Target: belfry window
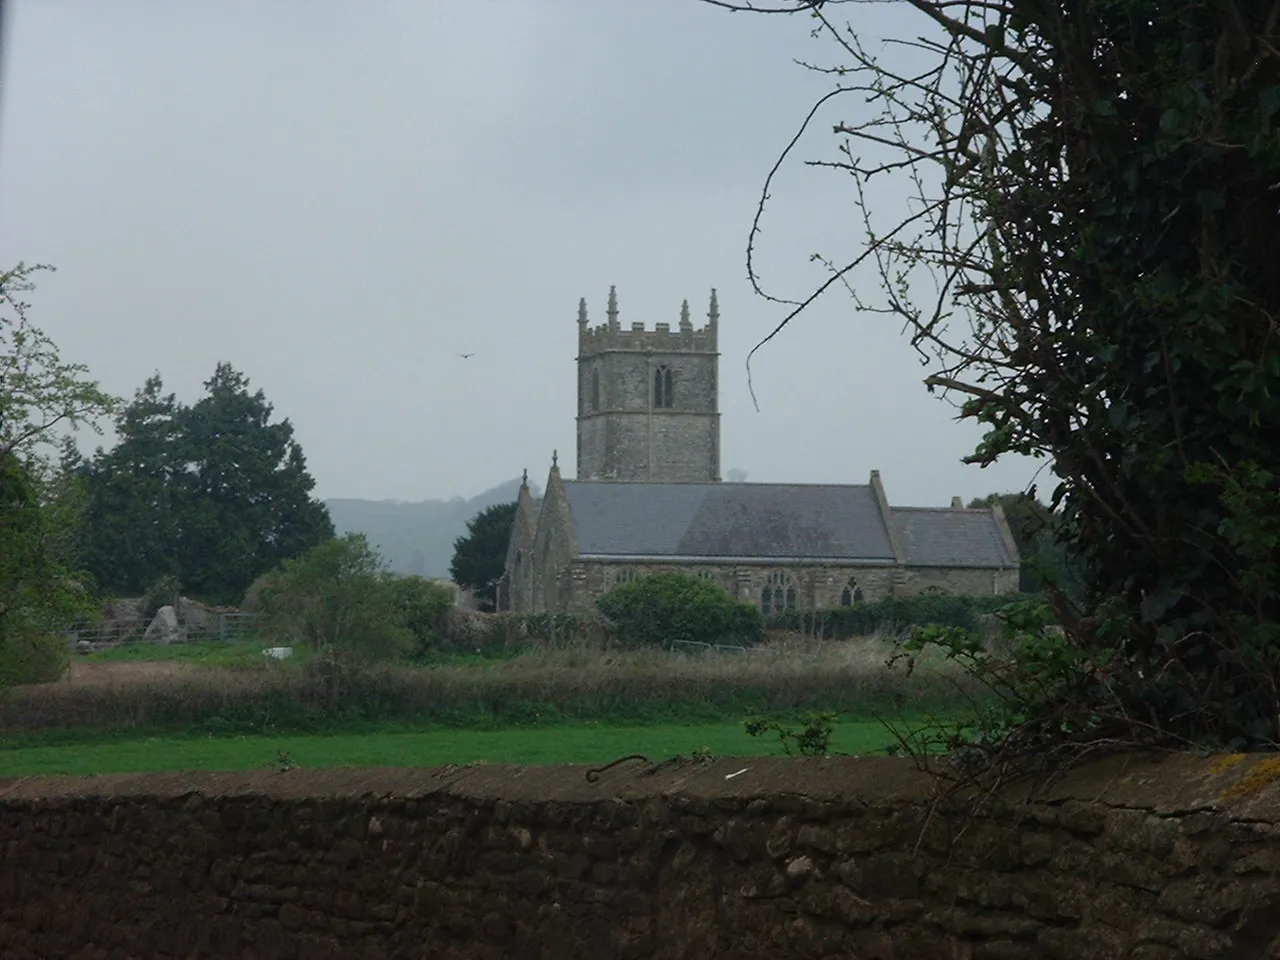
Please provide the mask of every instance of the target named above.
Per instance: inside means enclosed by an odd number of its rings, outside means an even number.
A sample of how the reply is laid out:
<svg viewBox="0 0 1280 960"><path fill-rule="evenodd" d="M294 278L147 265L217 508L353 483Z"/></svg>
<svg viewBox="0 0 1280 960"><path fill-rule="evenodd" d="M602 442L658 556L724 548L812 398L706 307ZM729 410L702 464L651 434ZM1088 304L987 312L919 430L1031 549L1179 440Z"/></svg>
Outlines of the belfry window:
<svg viewBox="0 0 1280 960"><path fill-rule="evenodd" d="M653 404L654 408L671 408L673 404L672 376L670 368L661 365L654 372Z"/></svg>
<svg viewBox="0 0 1280 960"><path fill-rule="evenodd" d="M600 407L600 380L598 370L593 370L591 380L591 407L592 411L599 411Z"/></svg>

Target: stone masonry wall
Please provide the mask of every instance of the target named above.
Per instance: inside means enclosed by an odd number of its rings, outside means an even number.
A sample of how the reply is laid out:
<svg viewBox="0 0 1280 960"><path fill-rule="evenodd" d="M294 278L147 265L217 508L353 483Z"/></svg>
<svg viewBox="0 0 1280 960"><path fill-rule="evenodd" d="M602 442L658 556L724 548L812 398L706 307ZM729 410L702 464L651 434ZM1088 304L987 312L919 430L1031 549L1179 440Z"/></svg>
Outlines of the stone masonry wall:
<svg viewBox="0 0 1280 960"><path fill-rule="evenodd" d="M942 960L1203 960L1280 957L1280 757L1116 758L1074 772L1033 800L1011 788L974 817L935 802L934 782L906 761L888 758L691 760L619 766L588 783L582 767L308 771L0 780L0 957L13 958L235 957L240 958L616 958Z"/></svg>
<svg viewBox="0 0 1280 960"><path fill-rule="evenodd" d="M988 596L1018 592L1020 573L1017 567L1006 569L904 567L894 593L898 596L913 596L933 591L973 596Z"/></svg>
<svg viewBox="0 0 1280 960"><path fill-rule="evenodd" d="M706 482L719 480L719 415L717 411L716 353L610 352L580 359L577 479L668 482ZM661 365L671 370L674 401L672 409L653 409L653 373ZM591 383L593 373L599 376L601 405L594 408Z"/></svg>
<svg viewBox="0 0 1280 960"><path fill-rule="evenodd" d="M846 566L833 565L809 566L757 564L673 564L582 561L582 586L574 596L578 609L590 609L594 599L618 585L622 574L639 577L672 570L709 578L739 599L759 606L768 577L775 572L782 572L789 576L797 591L797 609L804 610L839 608L845 585L852 584L862 591L862 599L869 602L936 591L948 594L982 597L1017 592L1019 570Z"/></svg>

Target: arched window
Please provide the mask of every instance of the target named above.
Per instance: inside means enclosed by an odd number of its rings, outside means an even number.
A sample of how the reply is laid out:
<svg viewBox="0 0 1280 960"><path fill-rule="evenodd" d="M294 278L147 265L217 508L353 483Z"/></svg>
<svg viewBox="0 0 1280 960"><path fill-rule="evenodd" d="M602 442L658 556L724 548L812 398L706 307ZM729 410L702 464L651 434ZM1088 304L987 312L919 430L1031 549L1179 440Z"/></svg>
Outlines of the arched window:
<svg viewBox="0 0 1280 960"><path fill-rule="evenodd" d="M670 368L661 365L654 372L653 407L658 408L671 408L673 404L672 377Z"/></svg>
<svg viewBox="0 0 1280 960"><path fill-rule="evenodd" d="M614 586L625 586L635 582L635 572L631 568L621 567L614 572Z"/></svg>
<svg viewBox="0 0 1280 960"><path fill-rule="evenodd" d="M786 611L795 609L797 595L794 581L790 575L780 570L769 574L761 595L761 606L762 612L766 617L779 615Z"/></svg>
<svg viewBox="0 0 1280 960"><path fill-rule="evenodd" d="M600 408L600 380L598 370L593 370L591 378L591 409L597 412Z"/></svg>
<svg viewBox="0 0 1280 960"><path fill-rule="evenodd" d="M848 582L843 588L841 596L841 605L847 607L863 602L864 596L863 592L857 584L855 579L850 578Z"/></svg>

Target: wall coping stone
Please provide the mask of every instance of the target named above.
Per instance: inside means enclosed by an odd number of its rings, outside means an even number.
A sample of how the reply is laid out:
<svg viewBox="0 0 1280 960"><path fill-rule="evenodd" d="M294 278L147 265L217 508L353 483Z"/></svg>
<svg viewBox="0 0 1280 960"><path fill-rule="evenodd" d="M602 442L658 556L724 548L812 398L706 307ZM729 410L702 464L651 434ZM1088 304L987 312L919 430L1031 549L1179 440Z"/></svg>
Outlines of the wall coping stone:
<svg viewBox="0 0 1280 960"><path fill-rule="evenodd" d="M189 772L0 778L0 807L29 806L42 802L90 797L112 799L214 797L268 797L278 799L373 797L403 799L444 796L466 799L597 804L603 800L640 801L654 798L744 801L760 798L800 797L843 805L882 807L918 803L934 794L938 783L908 758L876 757L797 758L749 757L741 758L679 759L648 765L633 760L603 772L595 783L586 781L587 764L529 766L489 764L427 768L348 768L234 772ZM1280 754L1123 754L1077 766L1053 784L1032 792L1026 784L1006 787L1001 798L1009 802L1057 804L1073 801L1144 810L1162 817L1212 811L1240 821L1280 821Z"/></svg>

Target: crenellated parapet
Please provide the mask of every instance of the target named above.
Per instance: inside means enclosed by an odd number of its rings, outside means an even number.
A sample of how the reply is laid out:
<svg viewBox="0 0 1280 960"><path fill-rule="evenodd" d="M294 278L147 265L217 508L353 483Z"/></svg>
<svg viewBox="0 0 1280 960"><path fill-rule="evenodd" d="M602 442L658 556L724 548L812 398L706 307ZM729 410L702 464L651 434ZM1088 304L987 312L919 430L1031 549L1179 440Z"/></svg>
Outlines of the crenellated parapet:
<svg viewBox="0 0 1280 960"><path fill-rule="evenodd" d="M716 353L718 349L718 329L719 311L716 291L712 289L706 324L700 328L695 328L691 320L688 300L682 303L678 321L674 328L671 323L657 322L652 330L646 330L644 322L635 322L625 327L619 322L616 289L611 285L606 311L607 321L594 327L590 326L585 298L580 300L578 312L579 338L579 356L590 356L607 351Z"/></svg>

